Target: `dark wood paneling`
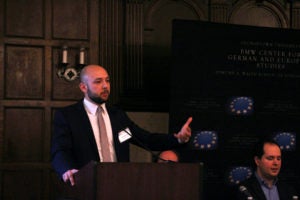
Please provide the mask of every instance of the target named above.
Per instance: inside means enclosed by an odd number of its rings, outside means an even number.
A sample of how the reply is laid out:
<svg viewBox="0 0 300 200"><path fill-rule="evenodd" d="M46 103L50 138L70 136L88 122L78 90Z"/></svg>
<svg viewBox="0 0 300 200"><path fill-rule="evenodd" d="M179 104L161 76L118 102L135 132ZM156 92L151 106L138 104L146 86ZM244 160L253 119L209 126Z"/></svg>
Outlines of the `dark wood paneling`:
<svg viewBox="0 0 300 200"><path fill-rule="evenodd" d="M16 199L35 200L46 199L55 199L55 193L52 181L53 176L58 183L59 181L50 168L50 149L52 114L52 109L68 105L83 96L78 87L78 79L71 82L57 76L57 64L61 63L60 56L61 47L66 44L69 48L68 57L69 67L75 67L80 46L87 48L87 64L91 58L94 64L99 62L99 0L93 0L34 0L30 1L22 0L0 0L0 22L0 65L0 106L0 200Z"/></svg>
<svg viewBox="0 0 300 200"><path fill-rule="evenodd" d="M4 162L41 162L43 159L43 154L44 134L44 126L45 122L44 117L44 109L22 108L5 108L4 114L5 118L4 125Z"/></svg>
<svg viewBox="0 0 300 200"><path fill-rule="evenodd" d="M44 21L44 1L38 0L30 0L30 4L28 1L12 0L5 0L6 8L6 13L5 18L6 28L6 32L5 30L7 36L12 36L33 37L37 37L42 38L44 35L44 31L43 27Z"/></svg>
<svg viewBox="0 0 300 200"><path fill-rule="evenodd" d="M16 200L20 199L25 200L37 200L44 199L43 196L43 188L45 185L43 182L42 175L42 171L40 170L4 170L3 173L3 192L1 196L0 194L0 198L4 200Z"/></svg>
<svg viewBox="0 0 300 200"><path fill-rule="evenodd" d="M53 9L52 13L53 21L53 38L68 39L77 39L88 40L88 6L89 1L85 0L54 0L52 5Z"/></svg>
<svg viewBox="0 0 300 200"><path fill-rule="evenodd" d="M6 57L5 78L5 98L24 99L42 99L44 95L44 85L43 81L44 73L44 67L43 63L44 57L43 47L38 47L16 46L7 45L5 52Z"/></svg>

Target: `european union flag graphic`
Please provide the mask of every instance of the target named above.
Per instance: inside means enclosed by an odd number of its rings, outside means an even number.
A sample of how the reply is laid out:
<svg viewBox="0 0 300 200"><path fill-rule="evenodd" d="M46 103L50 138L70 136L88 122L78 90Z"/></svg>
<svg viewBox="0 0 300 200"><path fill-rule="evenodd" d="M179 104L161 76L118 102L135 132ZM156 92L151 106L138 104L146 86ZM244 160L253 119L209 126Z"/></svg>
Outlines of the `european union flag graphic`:
<svg viewBox="0 0 300 200"><path fill-rule="evenodd" d="M229 184L233 185L238 184L243 181L249 178L252 174L253 173L251 168L246 166L239 166L235 167L232 167L232 168L229 172L228 178Z"/></svg>
<svg viewBox="0 0 300 200"><path fill-rule="evenodd" d="M217 148L218 140L218 134L214 131L201 131L197 132L194 138L193 142L194 146L196 149L209 150L215 149Z"/></svg>
<svg viewBox="0 0 300 200"><path fill-rule="evenodd" d="M241 96L242 97L232 97L227 105L227 107L228 113L232 115L243 116L252 114L254 109L254 102L253 98L249 97L245 97Z"/></svg>
<svg viewBox="0 0 300 200"><path fill-rule="evenodd" d="M288 132L278 132L274 134L274 139L279 145L281 149L281 150L286 151L292 151L296 149L296 133Z"/></svg>

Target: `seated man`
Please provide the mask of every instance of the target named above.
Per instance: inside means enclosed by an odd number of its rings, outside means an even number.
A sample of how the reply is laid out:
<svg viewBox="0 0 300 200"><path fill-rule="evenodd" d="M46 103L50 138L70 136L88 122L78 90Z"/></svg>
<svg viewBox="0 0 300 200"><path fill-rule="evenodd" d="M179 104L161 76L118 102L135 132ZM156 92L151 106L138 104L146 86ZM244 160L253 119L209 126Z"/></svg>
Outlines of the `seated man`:
<svg viewBox="0 0 300 200"><path fill-rule="evenodd" d="M265 139L257 145L254 151L254 161L256 165L256 170L252 177L244 181L238 186L237 199L241 200L250 199L247 197L252 197L252 199L259 200L286 200L297 199L298 194L296 192L292 187L280 181L278 177L281 167L282 161L281 150L278 144L274 140L270 139Z"/></svg>

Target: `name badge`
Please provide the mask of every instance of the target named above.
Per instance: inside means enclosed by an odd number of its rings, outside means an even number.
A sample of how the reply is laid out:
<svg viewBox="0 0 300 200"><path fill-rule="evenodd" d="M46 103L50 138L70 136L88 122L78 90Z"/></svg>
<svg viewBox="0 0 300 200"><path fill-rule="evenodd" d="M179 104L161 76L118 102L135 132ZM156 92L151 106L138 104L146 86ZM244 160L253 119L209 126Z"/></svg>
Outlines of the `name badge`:
<svg viewBox="0 0 300 200"><path fill-rule="evenodd" d="M132 135L129 128L125 128L127 129L122 130L118 133L118 137L121 144L122 143L127 140L131 138L132 136Z"/></svg>

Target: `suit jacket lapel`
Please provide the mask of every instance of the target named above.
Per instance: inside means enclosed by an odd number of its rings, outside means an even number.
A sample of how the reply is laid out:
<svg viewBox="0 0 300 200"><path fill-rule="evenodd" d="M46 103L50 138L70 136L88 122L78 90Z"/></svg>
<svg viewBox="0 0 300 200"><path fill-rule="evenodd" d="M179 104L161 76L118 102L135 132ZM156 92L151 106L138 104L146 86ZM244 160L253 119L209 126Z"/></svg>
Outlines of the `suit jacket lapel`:
<svg viewBox="0 0 300 200"><path fill-rule="evenodd" d="M257 199L264 200L266 200L266 198L262 189L256 177L255 176L251 177L253 178L252 185L254 191L257 195Z"/></svg>
<svg viewBox="0 0 300 200"><path fill-rule="evenodd" d="M99 156L98 150L96 142L92 128L90 121L83 104L83 101L80 101L78 104L77 109L78 107L78 115L80 115L76 118L82 120L77 123L79 123L82 130L79 132L86 134L89 139L90 143L91 146L98 156ZM100 156L99 159L100 161Z"/></svg>
<svg viewBox="0 0 300 200"><path fill-rule="evenodd" d="M121 149L121 143L119 141L118 136L119 132L125 127L122 127L122 122L118 117L116 110L111 107L110 107L106 105L106 108L110 118L112 128L115 151L117 159L121 158L121 154L124 153Z"/></svg>
<svg viewBox="0 0 300 200"><path fill-rule="evenodd" d="M257 185L257 188L256 188L258 196L258 199L265 200L266 200L266 198L262 189L260 185Z"/></svg>

